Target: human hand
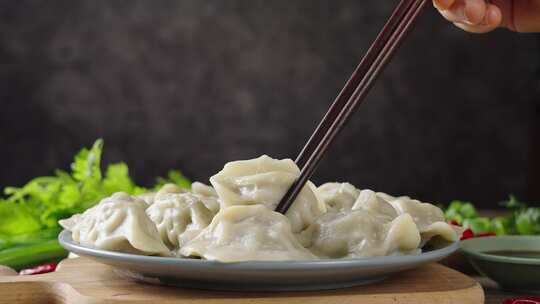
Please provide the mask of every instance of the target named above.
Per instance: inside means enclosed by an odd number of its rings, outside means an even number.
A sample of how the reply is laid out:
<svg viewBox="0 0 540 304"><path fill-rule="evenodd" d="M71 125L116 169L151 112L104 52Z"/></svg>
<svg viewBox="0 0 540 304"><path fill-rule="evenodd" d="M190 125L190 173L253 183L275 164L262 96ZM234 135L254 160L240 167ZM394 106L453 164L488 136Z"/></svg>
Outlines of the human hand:
<svg viewBox="0 0 540 304"><path fill-rule="evenodd" d="M433 0L433 4L446 19L465 31L473 33L484 33L489 32L497 28L502 27L519 32L540 32L540 0L441 0Z"/></svg>

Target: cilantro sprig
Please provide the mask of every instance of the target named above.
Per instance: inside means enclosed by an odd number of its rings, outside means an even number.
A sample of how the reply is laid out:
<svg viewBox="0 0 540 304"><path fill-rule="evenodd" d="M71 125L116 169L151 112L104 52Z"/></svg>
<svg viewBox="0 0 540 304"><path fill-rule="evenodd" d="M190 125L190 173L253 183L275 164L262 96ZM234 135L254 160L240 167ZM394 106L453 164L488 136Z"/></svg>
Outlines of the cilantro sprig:
<svg viewBox="0 0 540 304"><path fill-rule="evenodd" d="M459 201L452 201L445 211L445 216L447 220L456 222L464 227L472 230L475 234L479 234L489 232L493 232L499 235L540 235L540 208L536 207L529 207L526 203L519 201L515 196L510 195L509 199L499 204L505 207L510 211L510 215L491 218L479 216L477 211L473 204L469 202Z"/></svg>
<svg viewBox="0 0 540 304"><path fill-rule="evenodd" d="M137 185L130 176L127 164L122 162L109 164L103 172L101 163L104 143L102 139L98 139L90 148L84 148L77 153L72 164L70 171L56 170L54 175L35 178L21 187L8 187L4 189L5 198L0 198L0 264L17 267L31 264L46 257L57 256L66 253L58 245L53 244L60 230L58 220L80 213L96 204L102 199L111 195L116 192L124 192L135 195L157 190L161 186L167 183L174 183L184 188L189 188L191 183L181 172L174 170L169 171L167 177L160 177L156 179L157 184L151 188L147 188ZM48 248L55 251L45 252Z"/></svg>

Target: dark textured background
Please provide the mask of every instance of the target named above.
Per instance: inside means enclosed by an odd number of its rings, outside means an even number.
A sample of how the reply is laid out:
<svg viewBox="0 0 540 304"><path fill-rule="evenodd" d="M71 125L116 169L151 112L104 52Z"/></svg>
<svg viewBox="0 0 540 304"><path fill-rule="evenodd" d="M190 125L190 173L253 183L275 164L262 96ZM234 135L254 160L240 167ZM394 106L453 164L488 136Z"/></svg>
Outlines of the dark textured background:
<svg viewBox="0 0 540 304"><path fill-rule="evenodd" d="M180 168L190 177L204 181L228 160L256 157L264 153L277 157L294 157L373 39L397 1L316 0L242 1L63 1L12 1L3 3L0 12L0 160L0 186L19 185L34 176L48 174L55 168L66 168L77 150L101 136L106 140L105 156L108 161L126 160L139 181L146 182L170 168ZM531 200L539 200L539 86L535 70L539 66L540 52L535 35L518 35L503 31L481 36L465 34L449 25L430 9L379 81L365 104L336 143L317 173L316 181L347 180L357 185L396 194L406 193L431 201L445 202L454 198L469 199L490 207L510 193Z"/></svg>

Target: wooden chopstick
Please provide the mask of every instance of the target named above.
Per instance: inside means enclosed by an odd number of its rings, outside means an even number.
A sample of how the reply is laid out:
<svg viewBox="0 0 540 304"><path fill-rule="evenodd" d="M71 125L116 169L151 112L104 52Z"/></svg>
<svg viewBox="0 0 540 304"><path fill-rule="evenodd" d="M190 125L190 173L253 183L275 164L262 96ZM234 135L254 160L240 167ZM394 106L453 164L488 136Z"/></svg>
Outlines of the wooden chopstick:
<svg viewBox="0 0 540 304"><path fill-rule="evenodd" d="M348 121L353 113L364 100L374 83L411 29L420 13L429 0L403 0L398 5L355 71L328 111L323 119L304 147L296 161L301 170L300 176L289 189L275 210L284 214L293 202L307 181L311 177L329 146Z"/></svg>
<svg viewBox="0 0 540 304"><path fill-rule="evenodd" d="M381 31L347 82L345 86L336 98L310 138L299 154L295 162L300 168L304 167L315 148L318 142L318 138L321 138L331 125L333 120L352 95L369 68L390 38L392 34L414 2L410 0L401 0L389 19L386 23Z"/></svg>

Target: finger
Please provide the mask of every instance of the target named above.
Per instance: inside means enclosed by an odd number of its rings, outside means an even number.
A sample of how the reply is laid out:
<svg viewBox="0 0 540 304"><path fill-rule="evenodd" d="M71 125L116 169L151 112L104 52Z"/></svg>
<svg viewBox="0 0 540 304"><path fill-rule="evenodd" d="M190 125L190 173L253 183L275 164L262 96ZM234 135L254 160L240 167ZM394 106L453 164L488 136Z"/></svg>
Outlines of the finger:
<svg viewBox="0 0 540 304"><path fill-rule="evenodd" d="M487 10L487 6L484 0L458 0L449 8L440 12L448 20L452 22L468 23L474 25L480 24L484 20Z"/></svg>
<svg viewBox="0 0 540 304"><path fill-rule="evenodd" d="M492 31L500 26L502 22L502 14L499 8L496 6L489 4L486 9L486 13L483 21L479 24L473 24L461 22L453 22L456 26L468 32L475 33L486 33Z"/></svg>
<svg viewBox="0 0 540 304"><path fill-rule="evenodd" d="M440 11L441 15L446 19L451 22L467 22L467 18L465 12L465 5L464 1L462 1L458 0L448 9Z"/></svg>
<svg viewBox="0 0 540 304"><path fill-rule="evenodd" d="M440 11L449 9L455 2L455 0L433 0L433 5Z"/></svg>
<svg viewBox="0 0 540 304"><path fill-rule="evenodd" d="M466 17L466 21L471 24L476 25L480 24L485 19L487 6L484 0L468 0L465 2L464 13Z"/></svg>
<svg viewBox="0 0 540 304"><path fill-rule="evenodd" d="M465 23L471 25L478 25L485 22L487 11L487 5L484 0L458 0L447 10L441 11L441 13L448 21L454 22Z"/></svg>
<svg viewBox="0 0 540 304"><path fill-rule="evenodd" d="M497 6L500 10L502 14L502 18L501 27L505 27L515 31L516 30L514 22L515 20L514 16L519 16L519 12L520 4L528 3L525 1L518 1L496 0L492 0L492 3Z"/></svg>

